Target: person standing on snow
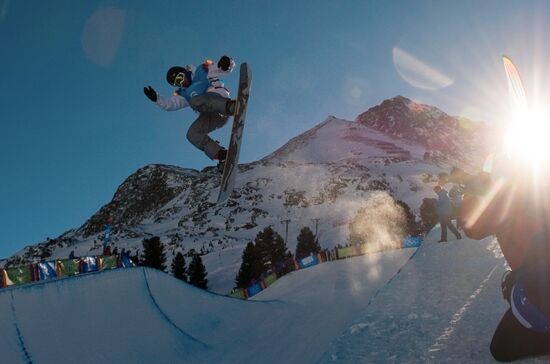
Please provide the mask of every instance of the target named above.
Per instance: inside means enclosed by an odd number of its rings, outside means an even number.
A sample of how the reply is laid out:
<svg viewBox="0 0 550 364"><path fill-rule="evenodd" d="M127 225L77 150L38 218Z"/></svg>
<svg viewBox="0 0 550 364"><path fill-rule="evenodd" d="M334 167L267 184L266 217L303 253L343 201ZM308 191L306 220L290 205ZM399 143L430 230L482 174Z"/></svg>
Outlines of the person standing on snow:
<svg viewBox="0 0 550 364"><path fill-rule="evenodd" d="M469 178L467 173L461 169L457 167L453 167L447 182L455 183L449 192L449 196L451 200L453 207L454 211L453 216L455 216L456 220L457 229L463 229L464 224L462 220L460 211L462 204L462 200Z"/></svg>
<svg viewBox="0 0 550 364"><path fill-rule="evenodd" d="M197 67L190 65L184 67L176 66L169 69L166 75L167 82L172 86L177 87L172 97L168 99L163 98L150 86L144 88L145 95L153 102L166 111L175 111L189 106L199 114L198 118L192 123L187 133L187 139L196 147L202 151L212 160L219 160L218 169L222 172L227 152L218 142L209 137L209 133L224 126L235 111L235 100L231 100L229 92L219 78L232 72L235 66L235 62L227 56L222 56L216 65L208 60Z"/></svg>
<svg viewBox="0 0 550 364"><path fill-rule="evenodd" d="M436 207L438 218L440 224L441 230L441 237L438 242L447 242L447 227L451 230L457 239L462 239L461 234L457 230L452 223L451 219L452 211L452 206L446 190L438 185L434 187L434 191L438 196Z"/></svg>
<svg viewBox="0 0 550 364"><path fill-rule="evenodd" d="M456 223L457 229L462 229L463 224L460 216L460 210L462 202L463 188L460 184L454 184L452 188L450 189L449 193L449 197L451 202L452 208L452 216L456 218Z"/></svg>

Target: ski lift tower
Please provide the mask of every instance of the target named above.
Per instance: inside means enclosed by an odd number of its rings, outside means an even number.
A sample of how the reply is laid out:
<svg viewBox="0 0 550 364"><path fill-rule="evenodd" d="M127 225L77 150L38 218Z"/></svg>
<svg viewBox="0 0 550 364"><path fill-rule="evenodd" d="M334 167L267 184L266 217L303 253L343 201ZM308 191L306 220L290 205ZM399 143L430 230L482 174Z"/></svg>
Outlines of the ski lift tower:
<svg viewBox="0 0 550 364"><path fill-rule="evenodd" d="M288 240L288 225L291 220L289 219L285 220L283 220L282 219L281 224L285 224L285 244L287 244Z"/></svg>

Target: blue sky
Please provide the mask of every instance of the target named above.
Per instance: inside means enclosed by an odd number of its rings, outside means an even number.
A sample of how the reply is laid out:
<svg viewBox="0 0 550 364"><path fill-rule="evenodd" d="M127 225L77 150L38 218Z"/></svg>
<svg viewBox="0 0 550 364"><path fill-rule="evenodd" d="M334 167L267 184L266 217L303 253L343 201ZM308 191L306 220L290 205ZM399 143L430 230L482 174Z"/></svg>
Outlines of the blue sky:
<svg viewBox="0 0 550 364"><path fill-rule="evenodd" d="M196 64L207 58L217 59L224 53L252 65L254 81L240 160L252 162L272 152L292 137L316 125L330 115L351 120L370 107L399 94L438 107L449 113L496 123L505 114L506 84L500 56L508 53L520 68L527 93L543 95L550 61L544 36L549 29L550 4L540 1L224 1L86 1L26 1L0 0L1 87L0 180L0 257L6 257L28 244L39 242L79 226L109 200L126 177L148 163L160 163L200 169L213 163L188 143L184 135L196 115L190 110L165 113L145 98L142 87L150 85L166 96L172 91L165 81L165 71L172 65ZM230 126L214 133L215 138L227 142ZM236 91L236 73L226 79L226 85Z"/></svg>

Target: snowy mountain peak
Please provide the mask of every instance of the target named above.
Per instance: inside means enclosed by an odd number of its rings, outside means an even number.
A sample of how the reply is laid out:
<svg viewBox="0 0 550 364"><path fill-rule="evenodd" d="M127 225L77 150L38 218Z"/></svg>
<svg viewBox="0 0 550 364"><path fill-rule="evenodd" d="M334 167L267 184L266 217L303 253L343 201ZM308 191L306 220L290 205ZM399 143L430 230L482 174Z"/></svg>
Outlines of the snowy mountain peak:
<svg viewBox="0 0 550 364"><path fill-rule="evenodd" d="M417 117L423 114L430 118L435 119L439 119L452 118L450 116L436 107L415 102L410 99L400 95L399 95L391 99L385 100L378 106L376 106L368 110L367 113L371 110L380 107L386 109L393 109L394 113L404 112L408 112L409 116L413 116ZM362 116L360 114L359 118Z"/></svg>
<svg viewBox="0 0 550 364"><path fill-rule="evenodd" d="M329 130L345 124L351 124L347 121L341 120L333 116L330 116L322 122L312 128L290 140L281 147L261 160L264 163L272 163L291 160L306 160L312 162L318 162L324 159L320 156L316 156L310 152L316 152L318 145L312 146L312 143L321 136L321 140L326 141L328 140L322 136Z"/></svg>
<svg viewBox="0 0 550 364"><path fill-rule="evenodd" d="M356 122L360 124L399 138L420 143L429 149L451 156L457 156L471 150L474 145L480 142L474 137L480 126L468 119L451 116L435 107L414 102L404 96L397 96L391 99L383 101L380 105L375 106L356 117Z"/></svg>
<svg viewBox="0 0 550 364"><path fill-rule="evenodd" d="M399 105L403 105L408 108L411 112L416 113L428 113L437 118L448 117L450 116L436 107L428 105L417 103L403 96L399 95L391 99L385 100L381 105L386 105L390 104L395 108L399 107Z"/></svg>

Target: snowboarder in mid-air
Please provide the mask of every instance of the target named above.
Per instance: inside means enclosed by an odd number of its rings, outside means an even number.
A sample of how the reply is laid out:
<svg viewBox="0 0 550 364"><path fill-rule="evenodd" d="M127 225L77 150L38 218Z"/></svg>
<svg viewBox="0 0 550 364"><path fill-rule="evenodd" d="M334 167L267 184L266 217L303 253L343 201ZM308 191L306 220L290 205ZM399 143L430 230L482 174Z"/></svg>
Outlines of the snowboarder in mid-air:
<svg viewBox="0 0 550 364"><path fill-rule="evenodd" d="M231 99L228 90L220 80L220 77L231 73L235 66L235 62L230 57L223 55L216 64L208 60L197 67L190 65L184 67L176 66L170 68L166 75L167 82L176 89L172 97L165 99L150 86L144 88L144 94L161 108L167 111L175 111L189 106L200 115L191 125L187 133L187 139L195 146L202 151L212 160L218 160L218 171L222 171L228 151L216 141L209 137L209 133L224 126L230 117L234 115L236 101Z"/></svg>

